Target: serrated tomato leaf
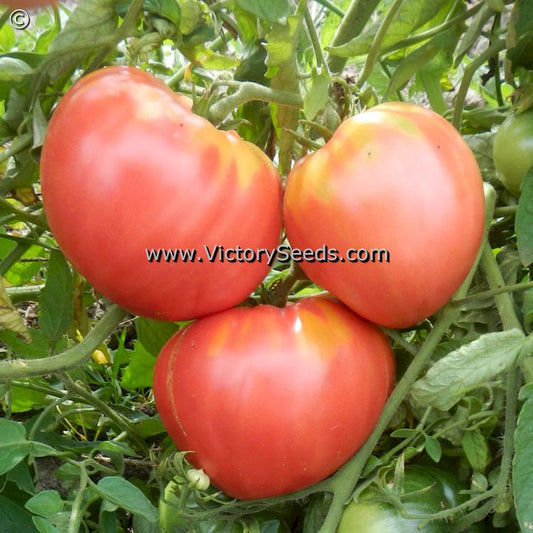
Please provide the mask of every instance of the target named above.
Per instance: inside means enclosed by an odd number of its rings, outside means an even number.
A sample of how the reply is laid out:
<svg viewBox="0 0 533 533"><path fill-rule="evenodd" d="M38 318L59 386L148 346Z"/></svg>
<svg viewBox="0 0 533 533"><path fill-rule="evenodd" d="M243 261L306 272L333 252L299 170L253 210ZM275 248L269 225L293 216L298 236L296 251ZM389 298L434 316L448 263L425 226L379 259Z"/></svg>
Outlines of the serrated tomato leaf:
<svg viewBox="0 0 533 533"><path fill-rule="evenodd" d="M526 339L523 333L518 330L512 330L485 334L475 341L463 346L440 359L428 370L427 374L413 384L410 395L419 404L433 407L443 410L449 410L469 391L502 373L512 366L518 357Z"/></svg>

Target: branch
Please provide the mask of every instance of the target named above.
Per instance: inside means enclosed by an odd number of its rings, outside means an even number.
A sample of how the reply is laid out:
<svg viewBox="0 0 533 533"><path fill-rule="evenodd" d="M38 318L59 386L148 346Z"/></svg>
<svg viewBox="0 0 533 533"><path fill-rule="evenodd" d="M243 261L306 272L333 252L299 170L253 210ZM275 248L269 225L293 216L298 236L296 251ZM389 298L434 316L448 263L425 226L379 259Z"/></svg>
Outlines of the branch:
<svg viewBox="0 0 533 533"><path fill-rule="evenodd" d="M54 356L36 359L18 359L8 360L0 362L0 380L5 380L19 378L26 378L36 376L41 376L60 371L76 367L85 362L98 347L113 331L127 314L124 310L119 307L114 305L89 333L82 342L74 347Z"/></svg>
<svg viewBox="0 0 533 533"><path fill-rule="evenodd" d="M220 123L235 109L244 104L253 100L257 100L300 108L302 107L303 103L302 99L299 95L277 90L274 90L254 82L243 82L238 84L238 90L234 93L223 98L211 106L209 113L209 119L215 123Z"/></svg>

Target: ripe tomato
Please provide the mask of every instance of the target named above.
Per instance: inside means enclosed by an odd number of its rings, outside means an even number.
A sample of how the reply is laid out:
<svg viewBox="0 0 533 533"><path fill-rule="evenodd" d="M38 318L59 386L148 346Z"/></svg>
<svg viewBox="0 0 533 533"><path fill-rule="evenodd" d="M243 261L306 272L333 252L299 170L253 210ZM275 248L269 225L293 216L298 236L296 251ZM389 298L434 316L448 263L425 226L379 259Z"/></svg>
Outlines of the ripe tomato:
<svg viewBox="0 0 533 533"><path fill-rule="evenodd" d="M529 168L533 166L533 109L517 115L509 115L499 128L494 136L493 153L494 163L499 176L504 186L515 195L519 196L522 181Z"/></svg>
<svg viewBox="0 0 533 533"><path fill-rule="evenodd" d="M392 503L388 503L377 487L370 486L360 494L357 502L350 502L343 513L337 533L354 533L358 532L373 533L393 532L398 533L448 533L451 529L451 524L443 520L427 522L423 528L419 527L423 519L404 518L400 512ZM423 515L432 514L454 507L466 500L465 496L458 493L463 488L457 479L448 472L437 468L417 466L406 466L402 489L402 503L406 511L411 514ZM469 531L480 531L479 526L473 526Z"/></svg>
<svg viewBox="0 0 533 533"><path fill-rule="evenodd" d="M158 357L154 373L154 395L160 416L169 434L179 450L193 452L186 457L198 468L202 468L216 486L231 496L242 499L262 498L291 492L312 484L331 474L359 449L373 429L393 384L394 362L389 342L380 330L339 303L323 298L310 298L281 309L267 304L251 308L236 308L197 320L170 338Z"/></svg>
<svg viewBox="0 0 533 533"><path fill-rule="evenodd" d="M463 281L472 265L481 242L484 222L484 201L482 179L474 157L460 136L447 121L430 110L409 103L386 103L378 106L345 121L326 145L297 163L288 177L284 207L285 224L289 241L293 247L318 249L326 245L339 250L341 259L337 262L302 262L301 267L311 279L332 293L359 314L372 321L390 327L404 327L412 325L435 312L447 302ZM349 262L345 257L350 248L365 250L359 262ZM373 262L369 260L372 250L383 250L389 253L389 263L384 254Z"/></svg>
<svg viewBox="0 0 533 533"><path fill-rule="evenodd" d="M186 320L235 306L252 292L269 270L265 260L251 263L208 260L204 245L212 252L216 247L253 249L276 248L281 230L281 188L278 175L270 160L255 146L240 139L236 134L219 131L204 119L189 111L190 101L172 92L159 80L140 70L127 67L110 67L90 74L73 86L61 100L51 119L42 151L41 166L43 203L50 226L64 254L100 293L134 313L164 320ZM147 249L179 249L196 252L196 260L177 257L176 261L148 261Z"/></svg>

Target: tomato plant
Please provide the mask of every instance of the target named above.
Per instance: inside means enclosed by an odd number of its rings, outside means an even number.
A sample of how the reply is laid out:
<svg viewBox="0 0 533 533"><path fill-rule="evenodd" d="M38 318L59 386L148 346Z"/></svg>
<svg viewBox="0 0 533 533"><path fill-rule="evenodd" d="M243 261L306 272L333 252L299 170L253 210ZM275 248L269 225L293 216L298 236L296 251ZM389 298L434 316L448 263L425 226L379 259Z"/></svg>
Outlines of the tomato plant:
<svg viewBox="0 0 533 533"><path fill-rule="evenodd" d="M297 164L288 177L284 206L285 223L290 244L298 248L319 248L326 245L341 252L338 262L303 262L301 266L311 279L332 293L359 314L374 322L391 327L404 327L412 325L441 308L458 288L471 267L480 246L484 221L484 202L481 175L471 151L453 127L436 113L416 105L404 103L387 103L370 109L345 121L326 145ZM350 248L388 252L390 260L350 262L346 258Z"/></svg>
<svg viewBox="0 0 533 533"><path fill-rule="evenodd" d="M533 164L533 109L520 114L511 114L499 127L494 137L493 154L495 167L502 182L509 191L518 196L520 192L521 183L526 173Z"/></svg>
<svg viewBox="0 0 533 533"><path fill-rule="evenodd" d="M338 533L351 533L360 531L367 533L379 533L387 531L398 533L410 533L416 531L420 531L424 533L447 533L450 529L447 520L433 520L425 522L424 518L407 518L402 515L402 511L389 500L391 487L382 488L372 485L357 495L357 501L351 501L344 512L339 525ZM441 511L455 507L464 500L464 495L460 494L460 490L464 489L456 478L451 473L437 468L412 465L405 468L404 476L399 487L395 487L401 503L404 513L421 516L435 514Z"/></svg>
<svg viewBox="0 0 533 533"><path fill-rule="evenodd" d="M188 111L189 101L167 89L163 83L141 70L125 67L111 67L90 74L74 85L62 99L54 113L43 146L41 164L43 200L48 221L61 248L77 269L105 296L137 314L167 320L185 320L228 308L246 298L268 272L267 262L233 262L209 259L206 249L272 249L277 245L280 233L280 183L273 165L257 147L239 139L237 135L216 130L210 123ZM195 253L196 257L148 260L148 250L178 250Z"/></svg>
<svg viewBox="0 0 533 533"><path fill-rule="evenodd" d="M207 317L191 324L170 339L158 357L154 374L154 393L160 417L179 450L192 452L187 458L208 474L213 483L229 495L243 499L259 498L287 493L312 484L331 474L362 445L374 426L394 382L394 363L389 343L375 326L360 318L341 304L322 298L309 298L283 308L266 305L248 309L238 308Z"/></svg>

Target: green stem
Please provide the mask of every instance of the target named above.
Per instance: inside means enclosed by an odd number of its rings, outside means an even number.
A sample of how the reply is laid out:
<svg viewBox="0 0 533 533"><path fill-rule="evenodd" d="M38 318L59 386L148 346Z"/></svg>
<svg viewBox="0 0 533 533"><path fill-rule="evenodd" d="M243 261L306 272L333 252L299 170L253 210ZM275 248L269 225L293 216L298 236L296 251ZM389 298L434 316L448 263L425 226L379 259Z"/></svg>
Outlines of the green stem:
<svg viewBox="0 0 533 533"><path fill-rule="evenodd" d="M76 464L80 470L80 478L79 485L77 489L76 496L72 505L71 513L68 528L68 533L79 533L83 514L81 510L88 484L90 480L86 470L83 464L82 465Z"/></svg>
<svg viewBox="0 0 533 533"><path fill-rule="evenodd" d="M315 54L317 66L323 68L328 76L330 75L329 69L324 56L319 38L316 29L314 22L309 11L308 7L306 7L304 12L304 16L306 25L313 48Z"/></svg>
<svg viewBox="0 0 533 533"><path fill-rule="evenodd" d="M395 19L397 14L405 0L395 0L388 9L387 13L376 35L368 52L365 64L357 82L360 88L369 77L373 69L375 64L379 57L381 45L386 34L390 26Z"/></svg>
<svg viewBox="0 0 533 533"><path fill-rule="evenodd" d="M506 45L505 41L497 38L486 50L465 67L462 79L456 98L452 123L457 130L460 131L462 118L463 109L467 93L474 75L477 70L489 59L500 52Z"/></svg>
<svg viewBox="0 0 533 533"><path fill-rule="evenodd" d="M383 49L383 54L388 54L395 51L406 48L423 41L427 40L457 24L457 23L472 17L480 10L484 3L479 3L469 10L430 29L424 32L419 33L407 38L401 40Z"/></svg>
<svg viewBox="0 0 533 533"><path fill-rule="evenodd" d="M30 223L44 230L48 230L49 229L44 219L40 216L27 213L24 211L19 209L14 205L10 202L4 198L0 197L0 207L9 212L15 215L17 219L25 222Z"/></svg>
<svg viewBox="0 0 533 533"><path fill-rule="evenodd" d="M379 0L352 0L329 46L334 47L343 45L359 35L367 23L373 13L379 4ZM347 61L347 58L340 57L329 54L327 59L329 70L334 73L340 73L343 69Z"/></svg>
<svg viewBox="0 0 533 533"><path fill-rule="evenodd" d="M6 255L2 260L0 264L0 276L3 276L24 254L31 246L33 244L29 242L21 242ZM35 230L36 239L41 236L45 231L39 228Z"/></svg>
<svg viewBox="0 0 533 533"><path fill-rule="evenodd" d="M330 11L336 14L341 18L345 16L345 12L340 8L332 2L328 0L315 0L317 3L325 7Z"/></svg>
<svg viewBox="0 0 533 533"><path fill-rule="evenodd" d="M59 372L59 376L69 392L80 397L88 404L93 406L106 416L122 430L128 433L135 441L140 448L146 452L147 452L147 446L142 437L137 431L134 425L126 418L115 412L110 406L73 381L65 371Z"/></svg>
<svg viewBox="0 0 533 533"><path fill-rule="evenodd" d="M497 286L496 288L485 291L478 293L472 294L461 299L457 300L453 300L452 303L457 306L461 306L470 302L478 300L484 299L505 293L517 292L533 288L533 282L526 282L511 285Z"/></svg>
<svg viewBox="0 0 533 533"><path fill-rule="evenodd" d="M497 308L501 318L504 329L516 329L523 331L522 325L516 314L513 301L509 293L506 291L500 294L496 294L494 297ZM488 243L484 248L482 258L482 266L486 274L489 285L494 292L506 285L496 260ZM527 358L522 361L522 368L526 381L529 383L533 381L533 358Z"/></svg>
<svg viewBox="0 0 533 533"><path fill-rule="evenodd" d="M6 291L11 300L13 304L29 301L38 301L44 285L33 285L31 286L9 287L6 288Z"/></svg>
<svg viewBox="0 0 533 533"><path fill-rule="evenodd" d="M89 333L80 344L59 354L48 357L36 359L17 359L2 361L0 363L0 380L7 380L17 378L26 378L34 376L41 376L60 371L74 368L85 362L98 347L113 331L118 326L122 319L126 316L126 312L119 307L114 305Z"/></svg>
<svg viewBox="0 0 533 533"><path fill-rule="evenodd" d="M281 307L285 306L290 292L296 282L307 278L303 271L297 263L293 261L288 273L280 283L275 288L268 298L269 303L276 306Z"/></svg>
<svg viewBox="0 0 533 533"><path fill-rule="evenodd" d="M32 134L25 134L16 138L10 145L10 146L1 152L0 153L0 164L7 160L9 158L17 154L30 147L32 143Z"/></svg>
<svg viewBox="0 0 533 533"><path fill-rule="evenodd" d="M215 123L220 123L234 110L238 107L250 101L257 100L300 108L303 104L302 99L299 95L282 91L270 89L271 88L252 82L241 82L236 92L223 98L211 106L209 113L210 120Z"/></svg>

